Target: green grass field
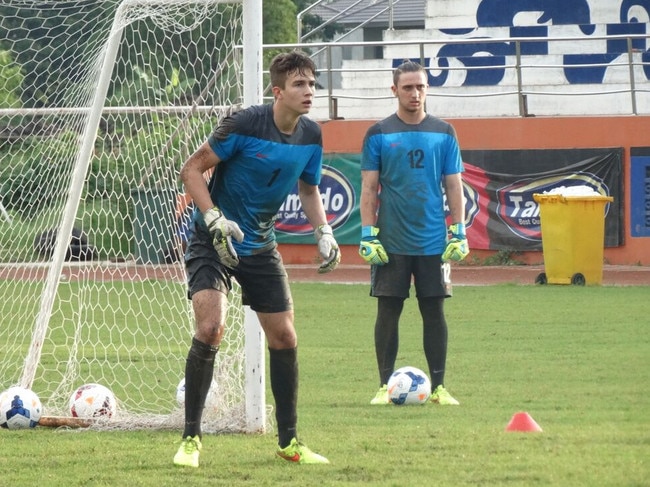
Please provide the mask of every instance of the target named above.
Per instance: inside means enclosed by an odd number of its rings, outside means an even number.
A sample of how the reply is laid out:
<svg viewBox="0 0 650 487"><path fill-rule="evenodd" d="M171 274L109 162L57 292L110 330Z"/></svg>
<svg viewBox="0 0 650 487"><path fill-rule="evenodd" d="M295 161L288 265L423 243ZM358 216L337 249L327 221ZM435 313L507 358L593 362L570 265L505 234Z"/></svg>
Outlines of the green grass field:
<svg viewBox="0 0 650 487"><path fill-rule="evenodd" d="M648 287L519 286L455 287L455 295L446 305L450 336L446 386L461 403L460 407L412 406L369 406L378 385L373 346L374 299L368 297L368 285L293 284L301 373L299 431L304 442L330 459L331 466L303 466L284 464L274 456L276 440L272 432L265 435L205 435L199 470L174 468L171 460L177 448L181 432L138 431L132 432L36 430L0 431L0 486L142 486L289 485L308 486L353 485L390 486L646 486L650 484L650 395L650 296ZM415 300L407 301L401 325L401 345L397 363L427 369L421 347L421 327ZM526 410L544 430L540 433L517 433L503 431L513 413ZM0 318L0 326L11 326Z"/></svg>

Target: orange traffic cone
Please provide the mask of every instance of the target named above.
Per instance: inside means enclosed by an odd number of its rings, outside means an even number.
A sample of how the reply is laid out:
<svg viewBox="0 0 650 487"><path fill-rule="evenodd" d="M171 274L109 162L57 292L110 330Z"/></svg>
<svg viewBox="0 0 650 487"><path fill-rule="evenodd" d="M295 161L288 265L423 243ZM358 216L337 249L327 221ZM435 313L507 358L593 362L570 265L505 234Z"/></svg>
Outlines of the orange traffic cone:
<svg viewBox="0 0 650 487"><path fill-rule="evenodd" d="M542 432L542 429L535 421L527 412L519 412L515 413L508 424L505 429L506 431L529 432Z"/></svg>

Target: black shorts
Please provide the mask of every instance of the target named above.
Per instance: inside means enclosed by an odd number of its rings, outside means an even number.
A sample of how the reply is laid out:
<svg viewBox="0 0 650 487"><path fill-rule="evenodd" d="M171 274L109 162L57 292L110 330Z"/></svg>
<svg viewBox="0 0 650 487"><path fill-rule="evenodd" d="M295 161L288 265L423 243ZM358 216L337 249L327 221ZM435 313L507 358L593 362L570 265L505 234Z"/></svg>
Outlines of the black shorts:
<svg viewBox="0 0 650 487"><path fill-rule="evenodd" d="M189 300L196 292L207 289L216 289L227 295L232 289L231 278L235 278L242 288L242 303L250 306L252 310L265 313L285 312L294 308L287 274L280 253L275 249L251 256L240 256L239 263L235 269L228 269L220 263L216 252L211 243L192 238L189 243L185 261L188 285L188 296Z"/></svg>
<svg viewBox="0 0 650 487"><path fill-rule="evenodd" d="M371 270L371 286L370 295L376 297L382 296L408 298L411 286L412 278L415 286L416 296L421 298L430 297L452 297L451 272L450 264L441 262L441 255L423 256L416 256L402 255L389 253L389 262L383 266L372 265Z"/></svg>

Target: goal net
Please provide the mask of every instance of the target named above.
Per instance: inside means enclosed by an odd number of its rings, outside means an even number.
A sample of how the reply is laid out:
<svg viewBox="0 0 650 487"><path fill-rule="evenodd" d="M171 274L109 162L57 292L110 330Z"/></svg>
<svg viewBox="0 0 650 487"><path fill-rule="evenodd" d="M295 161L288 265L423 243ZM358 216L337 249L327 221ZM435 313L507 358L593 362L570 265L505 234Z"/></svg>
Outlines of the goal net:
<svg viewBox="0 0 650 487"><path fill-rule="evenodd" d="M118 413L106 426L132 428L181 428L184 414L176 390L184 375L185 360L194 329L182 261L192 203L184 193L177 174L182 163L205 139L222 116L246 101L247 81L247 56L257 56L262 44L246 47L245 19L254 5L261 10L261 0L71 0L67 1L5 0L0 7L0 290L4 298L0 304L0 390L17 384L34 390L42 400L44 416L69 416L68 398L82 384L99 383L111 389L117 398ZM216 394L212 394L204 415L205 432L260 432L268 426L264 394L262 335L253 313L243 307L237 290L231 296L226 332L215 366Z"/></svg>

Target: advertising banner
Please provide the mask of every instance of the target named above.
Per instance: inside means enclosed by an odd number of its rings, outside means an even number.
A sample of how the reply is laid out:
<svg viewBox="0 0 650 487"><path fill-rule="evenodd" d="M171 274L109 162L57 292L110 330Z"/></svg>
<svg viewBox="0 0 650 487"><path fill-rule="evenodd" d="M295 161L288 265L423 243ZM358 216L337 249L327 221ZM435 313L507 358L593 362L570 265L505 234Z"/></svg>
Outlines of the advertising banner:
<svg viewBox="0 0 650 487"><path fill-rule="evenodd" d="M546 192L561 187L586 186L601 195L614 197L614 201L606 206L605 227L605 247L622 245L622 148L601 149L480 150L462 151L465 169L463 177L466 202L467 230L471 248L478 249L521 251L542 249L539 205L533 200L533 194ZM359 198L361 185L360 154L326 154L324 160L323 176L320 189L328 219L340 244L358 244L360 236ZM277 215L276 230L278 241L282 243L314 243L312 229L300 207L296 186Z"/></svg>
<svg viewBox="0 0 650 487"><path fill-rule="evenodd" d="M464 176L468 232L468 238L473 248L479 249L523 251L528 250L542 250L539 204L534 201L533 194L538 193L542 194L561 187L585 186L603 196L612 196L615 200L606 206L605 227L605 247L620 246L622 242L622 168L623 148L610 149L562 149L462 151L466 172Z"/></svg>
<svg viewBox="0 0 650 487"><path fill-rule="evenodd" d="M632 147L630 150L631 165L630 178L630 198L631 202L630 206L631 232L631 237L650 237L650 147Z"/></svg>
<svg viewBox="0 0 650 487"><path fill-rule="evenodd" d="M332 227L339 244L358 244L360 239L360 228L359 197L361 184L360 163L360 154L324 154L323 171L320 187L321 196L327 216L328 222ZM275 226L277 241L281 243L314 243L313 230L301 208L298 196L298 188L296 184L285 202L278 212Z"/></svg>

